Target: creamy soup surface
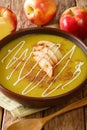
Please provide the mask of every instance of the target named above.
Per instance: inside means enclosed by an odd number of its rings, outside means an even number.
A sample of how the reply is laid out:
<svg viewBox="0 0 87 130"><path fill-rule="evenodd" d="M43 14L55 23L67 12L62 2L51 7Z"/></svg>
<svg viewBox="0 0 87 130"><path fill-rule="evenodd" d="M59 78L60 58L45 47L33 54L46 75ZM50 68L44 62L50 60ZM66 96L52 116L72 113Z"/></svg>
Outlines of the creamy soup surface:
<svg viewBox="0 0 87 130"><path fill-rule="evenodd" d="M27 35L12 41L1 49L0 52L0 84L4 86L6 88L14 92L25 96L40 97L47 97L64 94L65 93L73 89L77 86L81 84L87 77L87 57L81 49L75 44L67 39L60 37L52 35L39 34L37 35ZM52 43L57 44L60 46L59 48L61 52L62 56L62 57L58 62L54 68L54 74L51 78L42 70L41 69L34 59L32 53L32 48L36 45L38 41L40 41L43 40L54 42Z"/></svg>

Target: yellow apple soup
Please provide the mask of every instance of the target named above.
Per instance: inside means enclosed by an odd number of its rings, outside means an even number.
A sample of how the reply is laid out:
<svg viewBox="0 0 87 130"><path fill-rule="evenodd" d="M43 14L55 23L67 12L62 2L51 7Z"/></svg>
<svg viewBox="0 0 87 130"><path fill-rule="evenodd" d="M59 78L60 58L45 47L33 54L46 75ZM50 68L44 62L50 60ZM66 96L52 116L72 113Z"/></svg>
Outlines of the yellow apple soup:
<svg viewBox="0 0 87 130"><path fill-rule="evenodd" d="M75 44L69 40L65 38L63 38L59 36L40 34L36 35L30 35L24 36L12 41L3 47L0 51L0 84L2 85L9 90L13 92L17 93L21 95L33 97L47 97L59 95L64 94L72 90L81 84L87 77L87 57L85 53L83 52L81 48L80 48ZM58 61L54 67L54 75L51 77L50 77L42 70L34 59L33 56L32 51L33 53L33 47L36 46L37 42L42 41L40 40L48 41L53 42L51 43L57 44L62 55L61 59Z"/></svg>

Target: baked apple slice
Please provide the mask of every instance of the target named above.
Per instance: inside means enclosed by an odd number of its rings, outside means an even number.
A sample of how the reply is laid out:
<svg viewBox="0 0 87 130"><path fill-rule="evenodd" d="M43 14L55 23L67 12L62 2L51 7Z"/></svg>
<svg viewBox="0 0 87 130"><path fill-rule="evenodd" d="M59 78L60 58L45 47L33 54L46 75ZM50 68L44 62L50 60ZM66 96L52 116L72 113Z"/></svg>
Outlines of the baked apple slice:
<svg viewBox="0 0 87 130"><path fill-rule="evenodd" d="M49 77L52 77L53 75L53 73L55 66L60 59L61 59L62 55L59 49L59 46L58 45L53 43L49 41L47 41L41 40L43 41L39 41L33 49L33 52L34 58L37 63L42 69L42 70L46 72Z"/></svg>

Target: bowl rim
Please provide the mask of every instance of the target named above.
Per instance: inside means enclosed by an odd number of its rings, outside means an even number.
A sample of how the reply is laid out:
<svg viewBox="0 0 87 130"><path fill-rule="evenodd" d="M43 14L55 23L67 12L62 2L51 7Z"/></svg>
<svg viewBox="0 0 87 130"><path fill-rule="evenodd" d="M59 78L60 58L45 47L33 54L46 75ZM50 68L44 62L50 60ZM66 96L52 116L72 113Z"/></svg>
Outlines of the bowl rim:
<svg viewBox="0 0 87 130"><path fill-rule="evenodd" d="M7 36L0 41L0 51L2 47L3 48L5 45L19 37L22 36L33 34L38 34L36 33L41 34L50 34L54 35L61 36L68 39L69 40L71 40L73 42L82 49L85 54L87 55L87 47L83 41L82 41L78 38L71 34L66 32L59 29L47 27L33 27L31 28L23 29L15 32ZM84 86L82 85L85 84L86 80L85 79L82 83L73 89L67 92L60 95L51 96L47 97L34 97L22 95L14 92L6 88L2 85L0 83L0 90L8 96L11 95L10 97L14 96L13 97L14 99L15 95L18 99L19 98L26 100L36 101L40 101L40 102L42 101L54 99L64 97L74 92Z"/></svg>

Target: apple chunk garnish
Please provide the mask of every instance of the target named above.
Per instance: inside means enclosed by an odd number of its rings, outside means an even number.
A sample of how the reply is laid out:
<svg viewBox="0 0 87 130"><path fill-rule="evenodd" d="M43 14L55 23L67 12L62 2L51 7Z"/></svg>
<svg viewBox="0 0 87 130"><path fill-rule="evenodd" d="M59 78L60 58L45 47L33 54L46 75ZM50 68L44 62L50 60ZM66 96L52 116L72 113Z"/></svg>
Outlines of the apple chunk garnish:
<svg viewBox="0 0 87 130"><path fill-rule="evenodd" d="M43 41L39 41L33 49L33 53L34 57L35 60L44 72L46 72L47 75L51 78L53 75L54 69L57 63L62 57L62 55L59 49L59 46L58 45L53 43L49 41L47 41L41 40Z"/></svg>
<svg viewBox="0 0 87 130"><path fill-rule="evenodd" d="M16 16L10 9L3 7L0 6L0 40L6 36L10 34L16 30L17 24L17 20Z"/></svg>

